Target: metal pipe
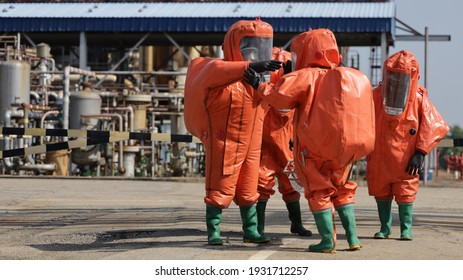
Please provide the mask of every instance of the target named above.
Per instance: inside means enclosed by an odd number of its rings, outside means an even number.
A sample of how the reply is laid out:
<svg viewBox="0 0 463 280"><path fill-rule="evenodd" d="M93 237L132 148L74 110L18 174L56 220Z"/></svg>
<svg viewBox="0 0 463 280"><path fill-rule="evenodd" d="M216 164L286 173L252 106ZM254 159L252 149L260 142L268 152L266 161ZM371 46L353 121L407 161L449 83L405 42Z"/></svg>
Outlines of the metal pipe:
<svg viewBox="0 0 463 280"><path fill-rule="evenodd" d="M424 55L424 87L427 88L427 77L428 69L427 65L428 59L428 47L429 35L428 28L426 25L425 30L425 36ZM428 181L429 163L429 156L431 156L433 151L432 150L427 158L425 158L424 164L423 185L426 185Z"/></svg>
<svg viewBox="0 0 463 280"><path fill-rule="evenodd" d="M156 165L155 158L155 151L156 153L155 146L155 141L151 141L151 174L153 179L155 176L155 163ZM157 128L155 125L155 114L150 114L152 115L151 118L152 119L151 124L150 131L157 133Z"/></svg>
<svg viewBox="0 0 463 280"><path fill-rule="evenodd" d="M17 33L17 42L16 49L19 55L20 52L20 45L21 37L21 33Z"/></svg>
<svg viewBox="0 0 463 280"><path fill-rule="evenodd" d="M63 77L64 88L63 91L63 128L68 130L69 126L69 105L70 101L69 97L70 93L70 83L69 76L71 71L71 67L70 66L66 66L64 70Z"/></svg>
<svg viewBox="0 0 463 280"><path fill-rule="evenodd" d="M129 131L132 132L133 132L134 124L134 110L132 106L127 106L125 107L106 108L102 108L102 110L109 111L113 110L116 111L126 111L130 113L129 121L130 123Z"/></svg>
<svg viewBox="0 0 463 280"><path fill-rule="evenodd" d="M22 103L21 105L24 112L23 122L24 126L28 127L27 126L29 123L29 112L31 108L27 105L29 104Z"/></svg>
<svg viewBox="0 0 463 280"><path fill-rule="evenodd" d="M53 164L24 164L24 165L19 167L20 170L37 171L55 171L56 169L56 164L52 163Z"/></svg>
<svg viewBox="0 0 463 280"><path fill-rule="evenodd" d="M52 115L59 115L59 111L47 111L49 112L45 112L42 117L40 123L40 128L44 128L44 123L47 116ZM43 142L43 137L40 137L40 144L44 143Z"/></svg>
<svg viewBox="0 0 463 280"><path fill-rule="evenodd" d="M55 66L56 64L54 59L50 57L51 58L41 58L44 60L48 62L49 60L51 63L51 68L50 72L51 72L50 82L52 82L54 80L54 76L56 72L53 70L55 70Z"/></svg>
<svg viewBox="0 0 463 280"><path fill-rule="evenodd" d="M40 100L40 97L38 93L34 91L30 91L30 96L34 98L38 101Z"/></svg>
<svg viewBox="0 0 463 280"><path fill-rule="evenodd" d="M120 131L123 131L122 127L123 123L123 120L121 115L117 114L92 114L90 115L81 115L81 118L89 118L106 119L104 118L116 119L116 117L119 121L119 127ZM123 158L123 141L119 141L119 164L118 169L121 174L125 173L126 171L124 167Z"/></svg>
<svg viewBox="0 0 463 280"><path fill-rule="evenodd" d="M95 92L101 97L115 97L119 96L119 93L117 92Z"/></svg>
<svg viewBox="0 0 463 280"><path fill-rule="evenodd" d="M55 92L48 92L48 96L50 97L51 96L57 100L59 99L59 94Z"/></svg>
<svg viewBox="0 0 463 280"><path fill-rule="evenodd" d="M35 112L29 111L28 116L29 119L40 120L42 118L43 114L43 112Z"/></svg>
<svg viewBox="0 0 463 280"><path fill-rule="evenodd" d="M126 121L128 118L130 125L131 126L126 129L130 132L133 132L134 128L134 110L132 106L127 106L125 107L106 108L100 108L103 110L107 111L111 110L118 111L124 111L129 113L129 115L130 116L126 117ZM134 140L130 140L128 141L129 145L134 145Z"/></svg>
<svg viewBox="0 0 463 280"><path fill-rule="evenodd" d="M18 117L22 118L24 115L24 111L14 111L10 109L5 112L4 121L4 126L7 127L11 127L11 119L14 117ZM3 161L6 167L11 168L13 167L13 159L11 158L4 158ZM10 137L6 136L4 138L4 151L10 149Z"/></svg>
<svg viewBox="0 0 463 280"><path fill-rule="evenodd" d="M32 104L22 103L21 105L24 111L25 110L38 110L45 111L53 109L49 106L37 105Z"/></svg>
<svg viewBox="0 0 463 280"><path fill-rule="evenodd" d="M114 163L115 155L116 155L114 151L115 149L115 143L112 143L111 156L111 176L114 176Z"/></svg>
<svg viewBox="0 0 463 280"><path fill-rule="evenodd" d="M52 109L48 106L34 105L23 103L22 103L20 109L19 107L18 111L22 109L23 111L23 124L26 128L28 126L30 118L35 119L41 119L43 115L42 112L33 112L30 110L37 110L44 111Z"/></svg>
<svg viewBox="0 0 463 280"><path fill-rule="evenodd" d="M10 127L11 125L11 117L13 112L10 108L10 110L5 111L4 122L5 127ZM4 165L8 168L12 168L13 166L12 158L5 158L3 159ZM10 139L8 136L4 136L3 150L9 150L9 143Z"/></svg>

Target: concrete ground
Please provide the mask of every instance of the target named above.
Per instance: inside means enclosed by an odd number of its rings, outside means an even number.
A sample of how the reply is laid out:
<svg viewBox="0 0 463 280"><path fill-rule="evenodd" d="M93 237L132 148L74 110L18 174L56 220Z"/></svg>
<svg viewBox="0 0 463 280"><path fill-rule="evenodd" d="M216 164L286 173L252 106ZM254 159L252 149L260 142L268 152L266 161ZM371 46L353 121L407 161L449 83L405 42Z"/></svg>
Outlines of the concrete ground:
<svg viewBox="0 0 463 280"><path fill-rule="evenodd" d="M420 188L414 210L414 241L401 241L397 239L400 233L396 203L393 207L393 238L386 240L376 240L371 237L379 228L375 200L368 196L365 182L361 182L357 194L356 210L358 234L363 246L362 250L354 252L349 251L344 232L336 215L336 223L338 235L337 250L335 254L310 253L306 251L308 245L319 241L313 218L308 209L306 201L302 198L303 220L306 227L314 232L313 237L301 237L290 234L286 208L278 192L268 202L266 232L272 239L269 245L242 244L241 224L238 207L234 205L223 211L222 236L225 241L224 246L207 246L206 241L204 186L202 178L179 178L159 180L140 180L39 177L34 178L0 177L0 259L7 260L247 260L410 260L463 260L463 181L456 181L442 171L439 177Z"/></svg>

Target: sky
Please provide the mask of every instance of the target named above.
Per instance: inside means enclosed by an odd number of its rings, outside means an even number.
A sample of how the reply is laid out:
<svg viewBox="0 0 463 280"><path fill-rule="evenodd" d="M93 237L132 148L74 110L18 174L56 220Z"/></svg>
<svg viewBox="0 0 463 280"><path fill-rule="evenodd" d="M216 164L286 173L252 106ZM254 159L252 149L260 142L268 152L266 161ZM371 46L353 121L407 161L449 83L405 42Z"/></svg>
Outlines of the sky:
<svg viewBox="0 0 463 280"><path fill-rule="evenodd" d="M414 29L424 34L427 26L429 35L451 35L451 41L429 41L428 46L427 79L427 87L431 101L450 126L458 125L463 129L463 85L461 88L459 81L463 82L463 0L396 0L396 17ZM408 50L415 54L420 64L421 79L419 83L424 86L424 50L425 46L424 41L410 42L396 41L395 46L389 48L389 55L404 49ZM369 48L358 48L361 57L360 63L360 70L369 75ZM397 30L396 34L404 34L403 31Z"/></svg>

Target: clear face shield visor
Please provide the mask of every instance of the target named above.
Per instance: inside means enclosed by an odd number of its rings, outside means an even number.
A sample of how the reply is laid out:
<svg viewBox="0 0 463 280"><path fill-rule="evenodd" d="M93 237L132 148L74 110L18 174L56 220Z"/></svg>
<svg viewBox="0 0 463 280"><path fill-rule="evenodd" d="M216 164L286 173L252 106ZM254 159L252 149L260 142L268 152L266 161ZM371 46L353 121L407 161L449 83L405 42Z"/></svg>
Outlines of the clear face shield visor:
<svg viewBox="0 0 463 280"><path fill-rule="evenodd" d="M386 69L383 74L382 93L383 103L386 113L390 115L395 116L401 114L405 109L408 99L410 87L411 74L407 73L393 72Z"/></svg>
<svg viewBox="0 0 463 280"><path fill-rule="evenodd" d="M268 38L252 36L248 36L242 38L240 42L240 51L242 55L244 60L255 62L271 60L272 56L273 38Z"/></svg>
<svg viewBox="0 0 463 280"><path fill-rule="evenodd" d="M293 73L296 69L297 59L297 53L295 52L291 52L291 63L292 71Z"/></svg>

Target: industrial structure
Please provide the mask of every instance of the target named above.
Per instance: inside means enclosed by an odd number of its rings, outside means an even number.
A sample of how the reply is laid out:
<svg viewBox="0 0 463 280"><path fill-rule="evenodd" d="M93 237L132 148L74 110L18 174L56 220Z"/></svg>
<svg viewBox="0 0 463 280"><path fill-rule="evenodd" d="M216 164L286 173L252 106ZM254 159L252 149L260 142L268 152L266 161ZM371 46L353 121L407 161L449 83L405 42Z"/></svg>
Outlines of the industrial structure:
<svg viewBox="0 0 463 280"><path fill-rule="evenodd" d="M371 48L369 77L374 85L381 78L381 62L388 56L388 48L400 37L395 33L398 27L409 30L416 37L424 37L395 18L396 4L391 1L270 2L152 2L108 3L101 1L93 1L74 3L36 3L0 3L0 83L0 126L54 129L108 130L138 132L187 134L183 121L183 88L187 66L191 59L200 56L220 57L222 40L229 26L239 19L254 19L257 15L274 27L274 45L287 49L294 36L311 28L328 27L335 33L344 58L343 64L358 69L360 57L349 49L353 46L367 46ZM56 151L22 157L5 158L0 161L0 174L50 174L62 176L82 175L140 177L175 176L197 176L204 172L204 152L202 145L194 143L172 143L136 140L124 140L119 142L93 145L78 149ZM1 149L6 150L68 140L63 137L41 136L14 137L4 134L0 141Z"/></svg>

